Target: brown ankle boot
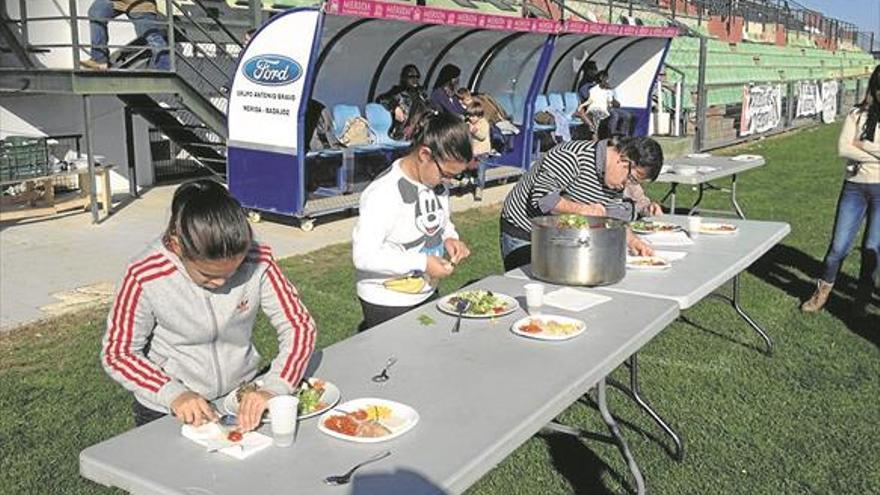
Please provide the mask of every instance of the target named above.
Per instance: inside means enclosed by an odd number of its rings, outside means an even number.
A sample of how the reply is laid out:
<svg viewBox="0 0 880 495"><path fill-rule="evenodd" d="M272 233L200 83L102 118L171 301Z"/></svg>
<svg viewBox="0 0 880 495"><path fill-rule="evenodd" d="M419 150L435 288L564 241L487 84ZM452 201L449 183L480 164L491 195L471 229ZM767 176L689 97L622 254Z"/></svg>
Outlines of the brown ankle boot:
<svg viewBox="0 0 880 495"><path fill-rule="evenodd" d="M817 288L810 298L801 305L801 310L805 312L816 312L822 309L831 293L833 285L820 279L817 283Z"/></svg>

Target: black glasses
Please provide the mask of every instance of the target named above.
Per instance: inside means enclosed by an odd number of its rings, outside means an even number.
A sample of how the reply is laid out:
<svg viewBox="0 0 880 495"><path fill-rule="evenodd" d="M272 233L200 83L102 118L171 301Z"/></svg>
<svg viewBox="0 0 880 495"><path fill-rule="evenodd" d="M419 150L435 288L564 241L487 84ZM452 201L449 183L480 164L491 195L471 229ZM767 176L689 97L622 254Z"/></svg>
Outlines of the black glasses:
<svg viewBox="0 0 880 495"><path fill-rule="evenodd" d="M436 166L441 179L445 179L450 180L455 178L457 174L451 174L445 171L442 167L440 163L436 158L436 157L431 156Z"/></svg>

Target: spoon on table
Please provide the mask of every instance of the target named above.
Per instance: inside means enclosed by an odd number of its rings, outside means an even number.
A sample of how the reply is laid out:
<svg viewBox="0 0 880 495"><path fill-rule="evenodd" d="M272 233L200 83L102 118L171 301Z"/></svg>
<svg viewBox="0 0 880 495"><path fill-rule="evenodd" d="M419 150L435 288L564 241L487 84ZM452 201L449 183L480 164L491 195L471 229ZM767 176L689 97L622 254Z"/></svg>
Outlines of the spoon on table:
<svg viewBox="0 0 880 495"><path fill-rule="evenodd" d="M372 377L372 381L379 383L387 381L390 377L388 374L388 370L397 362L397 358L393 356L390 356L387 361L381 372L377 374Z"/></svg>
<svg viewBox="0 0 880 495"><path fill-rule="evenodd" d="M347 484L350 482L353 475L356 470L365 465L385 458L391 455L391 451L385 451L357 464L344 474L327 476L324 480L325 483L329 485L340 485Z"/></svg>
<svg viewBox="0 0 880 495"><path fill-rule="evenodd" d="M452 329L452 333L458 333L460 329L460 325L463 313L470 307L470 301L463 299L459 299L456 304L455 307L457 314L457 318L455 323Z"/></svg>

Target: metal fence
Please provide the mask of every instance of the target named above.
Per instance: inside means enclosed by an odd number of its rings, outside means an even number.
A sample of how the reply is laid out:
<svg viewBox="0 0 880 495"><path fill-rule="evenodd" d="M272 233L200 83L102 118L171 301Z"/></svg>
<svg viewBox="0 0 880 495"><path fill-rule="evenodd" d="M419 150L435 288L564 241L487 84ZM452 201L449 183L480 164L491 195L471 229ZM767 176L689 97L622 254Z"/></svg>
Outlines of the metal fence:
<svg viewBox="0 0 880 495"><path fill-rule="evenodd" d="M159 129L151 128L149 132L149 144L151 157L156 183L169 182L184 179L209 175L210 171L204 167L190 154L165 135Z"/></svg>
<svg viewBox="0 0 880 495"><path fill-rule="evenodd" d="M768 81L759 83L741 84L717 84L707 85L707 90L723 88L736 88L744 90L748 87L779 87L779 95L780 99L777 126L758 132L746 133L744 122L744 105L740 102L733 104L707 106L703 131L701 136L699 120L694 110L685 113L685 118L687 135L695 135L694 151L706 151L777 134L806 126L818 124L823 122L821 107L819 112L806 116L798 116L797 111L798 99L802 97L799 93L802 81ZM838 91L835 99L836 109L833 113L836 119L846 114L852 107L863 99L867 86L867 78L850 78L848 79L834 79L838 84ZM813 81L820 87L823 83L831 79ZM699 92L695 92L692 96L695 100L699 98Z"/></svg>

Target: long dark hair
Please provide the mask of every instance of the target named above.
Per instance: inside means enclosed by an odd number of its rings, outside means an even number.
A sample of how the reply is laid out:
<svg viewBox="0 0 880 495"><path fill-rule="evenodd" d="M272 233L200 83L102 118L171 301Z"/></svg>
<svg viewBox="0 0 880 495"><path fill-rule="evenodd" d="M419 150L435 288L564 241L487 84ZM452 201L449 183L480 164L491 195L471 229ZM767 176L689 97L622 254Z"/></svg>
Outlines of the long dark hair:
<svg viewBox="0 0 880 495"><path fill-rule="evenodd" d="M446 112L433 109L428 109L421 117L412 134L412 150L420 146L426 146L437 159L445 161L456 161L468 163L473 159L473 153L468 125L463 122L459 116Z"/></svg>
<svg viewBox="0 0 880 495"><path fill-rule="evenodd" d="M878 90L880 90L880 64L875 68L869 80L867 91L864 99L857 107L863 112L867 112L867 119L862 131L860 138L861 141L874 141L876 128L880 119L880 101L878 101L876 95Z"/></svg>
<svg viewBox="0 0 880 495"><path fill-rule="evenodd" d="M238 200L231 196L225 187L214 180L200 179L185 183L178 187L174 194L171 209L171 216L165 237L175 236L182 252L183 257L192 260L216 260L233 258L246 252L250 247L253 235L245 213Z"/></svg>

